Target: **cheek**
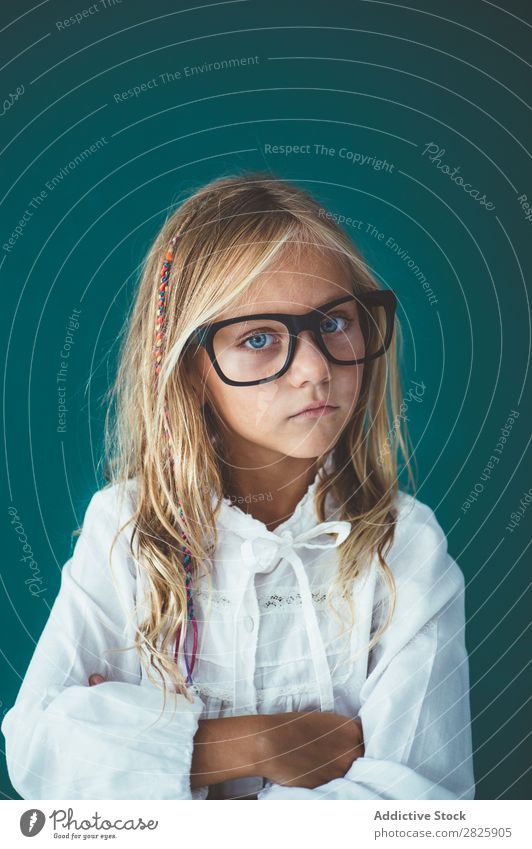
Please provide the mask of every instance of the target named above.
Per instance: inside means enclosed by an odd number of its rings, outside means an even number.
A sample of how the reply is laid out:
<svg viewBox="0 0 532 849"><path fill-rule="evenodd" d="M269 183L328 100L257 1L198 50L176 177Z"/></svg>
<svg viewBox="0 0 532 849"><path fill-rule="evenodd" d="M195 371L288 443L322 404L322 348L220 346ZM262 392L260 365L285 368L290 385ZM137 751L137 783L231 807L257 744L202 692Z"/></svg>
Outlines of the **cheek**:
<svg viewBox="0 0 532 849"><path fill-rule="evenodd" d="M359 395L361 390L364 372L364 364L361 365L343 368L342 372L337 376L338 397L346 404L355 403Z"/></svg>
<svg viewBox="0 0 532 849"><path fill-rule="evenodd" d="M266 430L274 419L272 415L279 389L274 382L260 386L241 389L224 384L217 375L211 375L207 382L207 388L218 413L236 432L249 437L257 435L257 429Z"/></svg>
<svg viewBox="0 0 532 849"><path fill-rule="evenodd" d="M238 391L228 399L227 408L232 421L235 425L235 430L250 437L256 437L258 428L263 432L274 426L279 409L279 399L280 387L274 381L255 387L249 387L247 391Z"/></svg>
<svg viewBox="0 0 532 849"><path fill-rule="evenodd" d="M243 393L234 406L239 419L239 431L251 440L256 440L259 434L263 437L269 433L273 439L283 422L284 409L286 408L286 399L279 381L273 381L253 388L246 397Z"/></svg>

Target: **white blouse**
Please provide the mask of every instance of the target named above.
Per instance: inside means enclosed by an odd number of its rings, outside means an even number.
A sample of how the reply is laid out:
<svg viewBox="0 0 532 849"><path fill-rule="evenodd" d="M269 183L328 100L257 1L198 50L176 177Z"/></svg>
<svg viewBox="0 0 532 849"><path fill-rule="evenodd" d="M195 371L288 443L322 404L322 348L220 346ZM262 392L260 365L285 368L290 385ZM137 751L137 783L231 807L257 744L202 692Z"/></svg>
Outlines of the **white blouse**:
<svg viewBox="0 0 532 849"><path fill-rule="evenodd" d="M162 718L163 693L146 676L136 650L114 653L107 650L134 644L134 628L146 615L143 574L129 551L132 523L120 533L112 555L112 576L108 565L109 549L116 530L132 516L136 479L94 493L72 556L63 567L61 586L15 702L2 721L10 781L23 799L206 799L210 787L189 787L194 738L199 720L242 715L321 710L362 719L365 752L343 776L313 789L277 785L258 776L223 782L218 787L221 798L231 799L257 794L258 799L473 799L474 793L470 721L468 660L464 636L464 577L448 552L446 537L429 506L401 491L396 504L399 514L393 546L385 557L396 580L397 598L393 621L369 655L365 646L378 626L386 591L373 556L354 587L355 627L344 632L324 599L338 561L335 549L349 534L349 522L333 520L332 494L326 499L326 522L318 523L313 500L319 473L291 516L273 531L224 497L217 520L219 541L212 578L213 594L210 609L206 578L192 595L199 629L198 653L193 674L193 705L179 694L175 713L170 695ZM91 673L101 673L108 680L91 688L87 680ZM339 612L350 610L337 596L332 601Z"/></svg>

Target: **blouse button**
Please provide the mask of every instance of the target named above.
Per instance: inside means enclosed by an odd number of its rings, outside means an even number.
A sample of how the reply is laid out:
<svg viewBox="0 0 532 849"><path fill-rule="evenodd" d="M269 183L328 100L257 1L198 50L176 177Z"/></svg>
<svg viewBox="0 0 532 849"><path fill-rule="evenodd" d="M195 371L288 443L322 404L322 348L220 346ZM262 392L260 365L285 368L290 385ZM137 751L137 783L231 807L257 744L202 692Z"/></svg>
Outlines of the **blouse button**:
<svg viewBox="0 0 532 849"><path fill-rule="evenodd" d="M250 616L246 616L243 621L244 626L247 631L252 632L254 628L254 623L255 625L253 618Z"/></svg>

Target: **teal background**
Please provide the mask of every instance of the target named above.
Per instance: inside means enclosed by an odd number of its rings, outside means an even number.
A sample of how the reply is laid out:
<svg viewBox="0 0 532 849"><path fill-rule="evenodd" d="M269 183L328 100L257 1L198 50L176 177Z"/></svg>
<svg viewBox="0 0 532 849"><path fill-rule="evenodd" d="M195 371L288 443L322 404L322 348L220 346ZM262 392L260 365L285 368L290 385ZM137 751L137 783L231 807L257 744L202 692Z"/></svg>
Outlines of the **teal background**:
<svg viewBox="0 0 532 849"><path fill-rule="evenodd" d="M397 292L405 342L402 369L406 394L412 380L425 382L423 402L409 404L408 415L418 469L418 498L430 504L448 535L449 549L465 574L477 798L528 798L530 753L527 704L529 544L530 508L512 534L506 527L532 482L524 460L529 441L530 315L526 282L530 274L532 221L526 221L517 196L532 192L530 153L530 5L524 1L493 4L412 0L408 7L386 2L223 2L207 6L158 1L116 3L61 31L55 23L91 5L49 1L33 9L27 1L2 5L3 99L24 85L24 92L3 115L1 245L5 245L34 196L79 153L103 136L103 147L80 163L43 199L10 252L1 247L3 345L4 539L1 578L2 631L0 713L11 707L60 584L60 573L91 495L103 484L99 466L104 410L103 397L114 369L117 337L134 291L138 264L177 198L216 176L258 168L307 188L332 212L363 221L363 230L346 227L385 286ZM113 95L183 67L245 56L259 56L258 63L175 80L117 104ZM57 376L67 320L74 308L82 310L68 366L66 433L57 433ZM7 510L16 507L42 576L40 596L32 597L24 580L29 576ZM491 212L469 196L421 153L430 141L446 150L442 159L496 205ZM477 501L465 513L460 509L482 474L512 409L519 412L499 460ZM392 172L354 164L336 155L315 154L314 144L374 156L394 164ZM413 270L384 243L391 236L424 273L438 300L432 306ZM311 145L311 154L266 154L266 145ZM1 760L1 798L18 799ZM369 223L385 234L382 242L366 231Z"/></svg>

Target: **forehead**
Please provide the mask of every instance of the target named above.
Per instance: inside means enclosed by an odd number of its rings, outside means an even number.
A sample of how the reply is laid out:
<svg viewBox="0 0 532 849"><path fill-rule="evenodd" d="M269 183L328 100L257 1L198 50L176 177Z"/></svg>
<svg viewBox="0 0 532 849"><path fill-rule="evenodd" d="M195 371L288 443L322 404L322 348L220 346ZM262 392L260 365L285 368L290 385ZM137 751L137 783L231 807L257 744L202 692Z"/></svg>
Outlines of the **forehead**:
<svg viewBox="0 0 532 849"><path fill-rule="evenodd" d="M237 296L231 306L220 312L215 321L261 312L303 313L334 299L353 292L353 283L351 277L342 263L330 252L323 254L308 250L302 253L300 259L287 256L268 269L260 273L244 292Z"/></svg>

